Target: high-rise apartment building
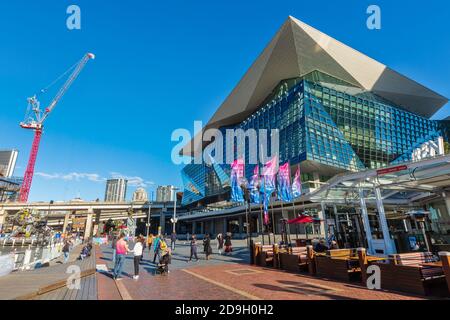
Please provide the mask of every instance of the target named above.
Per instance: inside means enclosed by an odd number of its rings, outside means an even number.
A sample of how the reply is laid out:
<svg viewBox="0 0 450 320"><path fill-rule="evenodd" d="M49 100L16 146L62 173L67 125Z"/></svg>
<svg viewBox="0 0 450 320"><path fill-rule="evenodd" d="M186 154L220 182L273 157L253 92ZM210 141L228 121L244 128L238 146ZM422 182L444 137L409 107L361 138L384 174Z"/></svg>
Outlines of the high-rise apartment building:
<svg viewBox="0 0 450 320"><path fill-rule="evenodd" d="M156 201L159 202L169 202L174 201L175 197L175 195L174 186L170 185L166 185L168 186L160 186L157 188L157 192Z"/></svg>
<svg viewBox="0 0 450 320"><path fill-rule="evenodd" d="M126 198L127 185L128 181L126 179L120 178L118 179L113 179L107 180L106 186L105 197L105 202L124 202Z"/></svg>
<svg viewBox="0 0 450 320"><path fill-rule="evenodd" d="M18 154L18 150L0 150L0 177L4 177L9 178L13 176L16 163Z"/></svg>

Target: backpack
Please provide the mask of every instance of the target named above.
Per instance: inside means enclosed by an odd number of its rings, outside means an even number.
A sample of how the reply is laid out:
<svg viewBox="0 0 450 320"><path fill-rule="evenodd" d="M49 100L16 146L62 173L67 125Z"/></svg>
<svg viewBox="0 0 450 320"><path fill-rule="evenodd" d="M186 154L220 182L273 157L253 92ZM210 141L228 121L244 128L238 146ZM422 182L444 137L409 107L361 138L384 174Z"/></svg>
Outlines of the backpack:
<svg viewBox="0 0 450 320"><path fill-rule="evenodd" d="M164 251L165 250L167 249L167 245L165 241L161 239L160 242L160 249Z"/></svg>

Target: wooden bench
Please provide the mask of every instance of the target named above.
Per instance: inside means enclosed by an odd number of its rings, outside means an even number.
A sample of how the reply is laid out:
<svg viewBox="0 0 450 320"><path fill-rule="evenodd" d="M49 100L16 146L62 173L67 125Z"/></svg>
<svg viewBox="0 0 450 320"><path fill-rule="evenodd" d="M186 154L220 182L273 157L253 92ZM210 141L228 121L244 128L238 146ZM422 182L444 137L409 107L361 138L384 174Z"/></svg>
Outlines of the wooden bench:
<svg viewBox="0 0 450 320"><path fill-rule="evenodd" d="M284 270L294 272L298 272L307 268L308 261L307 256L307 247L292 247L288 252L279 254L280 268Z"/></svg>
<svg viewBox="0 0 450 320"><path fill-rule="evenodd" d="M255 250L257 251L255 259L257 265L264 267L271 266L273 267L274 259L274 249L273 245L258 245L258 248Z"/></svg>
<svg viewBox="0 0 450 320"><path fill-rule="evenodd" d="M439 256L442 263L443 272L444 272L448 289L449 295L450 293L450 252L439 252Z"/></svg>
<svg viewBox="0 0 450 320"><path fill-rule="evenodd" d="M330 278L343 281L360 280L361 274L361 269L359 265L359 261L355 259L356 255L356 249L337 249L335 250L328 250L325 255L315 255L316 273L319 276L326 278Z"/></svg>
<svg viewBox="0 0 450 320"><path fill-rule="evenodd" d="M410 253L390 255L388 263L374 263L380 267L381 275L381 287L384 289L401 291L421 295L435 295L445 283L445 276L441 267L422 266L423 263L429 263L437 260L430 252L416 252Z"/></svg>

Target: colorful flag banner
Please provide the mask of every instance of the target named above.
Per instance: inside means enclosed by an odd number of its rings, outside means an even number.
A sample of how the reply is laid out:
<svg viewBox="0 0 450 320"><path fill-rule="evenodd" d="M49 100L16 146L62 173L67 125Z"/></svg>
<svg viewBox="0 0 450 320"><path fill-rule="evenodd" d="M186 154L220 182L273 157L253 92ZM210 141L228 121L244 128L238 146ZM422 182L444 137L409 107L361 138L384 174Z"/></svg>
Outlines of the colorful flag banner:
<svg viewBox="0 0 450 320"><path fill-rule="evenodd" d="M299 165L296 172L293 183L292 184L292 194L294 199L300 197L302 194L302 185L301 178L300 165Z"/></svg>
<svg viewBox="0 0 450 320"><path fill-rule="evenodd" d="M244 200L243 191L241 187L241 183L243 182L244 176L244 163L243 159L236 159L231 166L231 200L234 202L244 202Z"/></svg>
<svg viewBox="0 0 450 320"><path fill-rule="evenodd" d="M264 215L264 223L267 225L269 222L269 206L273 192L276 190L276 176L278 171L279 165L279 159L277 154L270 160L266 163L263 169L262 175L261 192L263 193Z"/></svg>
<svg viewBox="0 0 450 320"><path fill-rule="evenodd" d="M259 167L257 164L254 169L254 171L249 184L251 203L261 204L260 189L260 184Z"/></svg>
<svg viewBox="0 0 450 320"><path fill-rule="evenodd" d="M291 202L292 200L291 184L290 177L290 165L289 163L285 163L285 164L279 167L278 176L278 197L283 201L287 202Z"/></svg>

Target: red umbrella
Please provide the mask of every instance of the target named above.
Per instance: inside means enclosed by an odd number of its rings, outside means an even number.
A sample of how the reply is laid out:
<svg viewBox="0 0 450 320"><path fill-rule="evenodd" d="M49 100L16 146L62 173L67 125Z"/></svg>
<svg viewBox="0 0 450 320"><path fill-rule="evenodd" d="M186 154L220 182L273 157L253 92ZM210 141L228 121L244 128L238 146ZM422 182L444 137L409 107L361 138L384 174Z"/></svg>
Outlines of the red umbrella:
<svg viewBox="0 0 450 320"><path fill-rule="evenodd" d="M305 215L303 215L288 221L288 224L302 224L313 223L314 221L312 217Z"/></svg>

